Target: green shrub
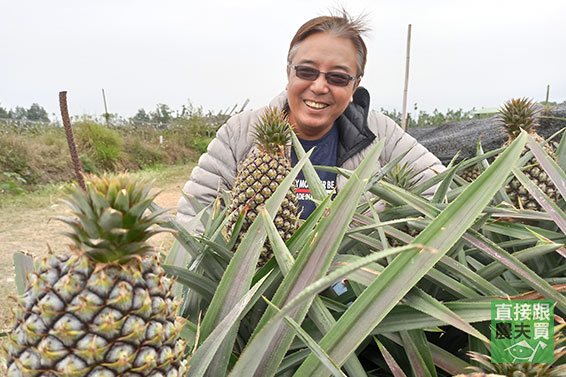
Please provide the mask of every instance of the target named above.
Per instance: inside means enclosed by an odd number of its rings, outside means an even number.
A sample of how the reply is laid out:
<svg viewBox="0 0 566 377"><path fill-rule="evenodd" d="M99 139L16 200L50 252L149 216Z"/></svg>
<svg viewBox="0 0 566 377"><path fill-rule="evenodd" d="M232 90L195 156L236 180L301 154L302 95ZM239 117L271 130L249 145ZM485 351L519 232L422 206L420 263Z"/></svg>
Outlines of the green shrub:
<svg viewBox="0 0 566 377"><path fill-rule="evenodd" d="M201 137L196 137L192 139L190 143L190 147L194 149L200 154L206 153L208 145L212 140L211 138Z"/></svg>
<svg viewBox="0 0 566 377"><path fill-rule="evenodd" d="M198 151L194 148L185 146L184 143L179 140L173 135L165 135L163 145L163 150L166 152L168 161L171 164L182 164L189 163L197 161L202 152Z"/></svg>
<svg viewBox="0 0 566 377"><path fill-rule="evenodd" d="M196 117L193 118L177 120L171 132L175 134L184 146L197 149L201 152L206 152L206 147L215 135L216 129L215 127L208 124L204 118ZM203 144L206 143L206 144L203 150Z"/></svg>
<svg viewBox="0 0 566 377"><path fill-rule="evenodd" d="M83 168L84 172L89 173L96 173L97 169L95 164L88 154L83 153L79 153L79 159Z"/></svg>
<svg viewBox="0 0 566 377"><path fill-rule="evenodd" d="M131 141L126 140L125 151L130 159L132 159L139 168L144 168L163 163L167 161L167 153L158 145L145 142L139 139L134 139Z"/></svg>
<svg viewBox="0 0 566 377"><path fill-rule="evenodd" d="M77 141L80 147L93 161L96 166L106 170L116 168L120 158L123 144L122 138L117 132L104 126L98 124L90 120L84 120L75 124L76 127Z"/></svg>
<svg viewBox="0 0 566 377"><path fill-rule="evenodd" d="M19 174L14 172L3 172L0 176L0 194L5 193L20 194L25 191L22 185L26 184L26 180Z"/></svg>
<svg viewBox="0 0 566 377"><path fill-rule="evenodd" d="M67 146L62 132L50 131L50 132L34 134L23 134L9 133L0 138L0 172L9 172L17 174L23 178L26 186L30 186L64 180L71 179L74 175Z"/></svg>
<svg viewBox="0 0 566 377"><path fill-rule="evenodd" d="M68 180L76 177L72 164L68 146L62 134L60 139L56 139L50 135L46 135L49 142L46 142L43 134L40 134L28 141L28 148L29 154L28 159L33 175L37 178L35 183L42 184L63 180Z"/></svg>
<svg viewBox="0 0 566 377"><path fill-rule="evenodd" d="M3 171L15 173L24 178L29 182L32 183L35 177L32 176L32 171L28 162L28 149L22 139L23 138L12 135L7 135L0 138L0 149L2 152L0 155L0 171Z"/></svg>

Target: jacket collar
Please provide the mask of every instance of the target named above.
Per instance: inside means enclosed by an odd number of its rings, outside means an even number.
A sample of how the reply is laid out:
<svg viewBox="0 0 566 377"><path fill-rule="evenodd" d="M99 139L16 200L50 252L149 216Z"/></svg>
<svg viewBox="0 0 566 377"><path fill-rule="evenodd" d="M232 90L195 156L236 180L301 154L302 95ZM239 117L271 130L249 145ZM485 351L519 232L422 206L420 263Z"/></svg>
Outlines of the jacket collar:
<svg viewBox="0 0 566 377"><path fill-rule="evenodd" d="M335 121L338 127L339 133L339 140L337 161L337 165L340 166L348 159L359 152L372 143L376 136L370 130L368 126L368 115L370 107L370 98L369 93L364 87L359 87L354 94L353 101L348 106L342 115Z"/></svg>

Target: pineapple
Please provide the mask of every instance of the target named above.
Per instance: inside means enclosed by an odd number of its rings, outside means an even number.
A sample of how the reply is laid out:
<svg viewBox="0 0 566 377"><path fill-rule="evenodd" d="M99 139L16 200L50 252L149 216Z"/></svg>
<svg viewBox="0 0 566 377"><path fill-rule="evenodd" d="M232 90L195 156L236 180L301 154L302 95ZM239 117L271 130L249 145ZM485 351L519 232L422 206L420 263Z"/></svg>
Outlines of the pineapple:
<svg viewBox="0 0 566 377"><path fill-rule="evenodd" d="M41 262L37 272L29 275L27 291L17 300L14 310L14 326L4 350L6 357L9 377L30 376L52 377L59 376L132 376L184 376L184 341L178 338L183 322L176 315L178 303L172 296L172 282L165 277L156 252L145 240L163 230L152 228L161 218L161 213L144 215L153 198L149 193L151 186L134 180L125 175L115 177L90 177L86 194L76 185L70 189L67 202L76 218L60 218L73 229L67 235L73 242L70 253L65 255L50 255Z"/></svg>
<svg viewBox="0 0 566 377"><path fill-rule="evenodd" d="M459 173L459 176L463 178L467 181L471 183L477 179L481 173L481 172L477 165L475 165L470 167L466 168Z"/></svg>
<svg viewBox="0 0 566 377"><path fill-rule="evenodd" d="M554 156L555 152L555 148L544 140L544 138L537 134L535 128L539 125L537 122L540 111L537 107L535 103L525 98L519 99L512 99L506 102L500 110L500 116L499 120L509 139L502 146L507 146L524 130L532 136L545 150L548 155ZM558 198L558 192L554 184L540 166L534 157L527 163L527 167L524 172L551 200L556 201ZM507 185L505 189L509 197L514 205L520 208L538 210L542 209L537 201L532 197L516 178L513 178Z"/></svg>
<svg viewBox="0 0 566 377"><path fill-rule="evenodd" d="M266 201L274 192L291 170L290 147L291 127L287 120L285 115L276 108L268 108L260 119L254 130L255 146L252 152L241 165L232 190L228 211L235 214L227 225L226 234L231 237L239 213L246 213L238 238L236 245L240 243L245 233L258 214L258 207ZM298 203L293 185L287 195L273 220L283 240L287 241L298 227ZM271 258L272 252L267 241L257 263L261 266Z"/></svg>

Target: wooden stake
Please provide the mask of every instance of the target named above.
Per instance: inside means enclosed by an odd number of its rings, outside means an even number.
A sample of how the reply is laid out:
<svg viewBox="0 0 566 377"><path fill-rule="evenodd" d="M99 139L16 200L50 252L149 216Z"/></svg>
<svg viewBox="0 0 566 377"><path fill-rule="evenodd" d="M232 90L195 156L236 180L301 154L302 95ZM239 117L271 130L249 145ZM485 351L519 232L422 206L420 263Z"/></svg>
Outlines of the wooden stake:
<svg viewBox="0 0 566 377"><path fill-rule="evenodd" d="M63 91L59 93L59 98L61 114L64 127L69 148L76 176L80 187L86 192L86 187L84 182L83 173L82 167L79 159L72 131L70 119L68 111L67 100L66 96L67 92Z"/></svg>
<svg viewBox="0 0 566 377"><path fill-rule="evenodd" d="M411 29L412 25L410 23L408 26L407 44L406 53L406 66L405 75L404 92L403 96L402 115L402 119L401 126L404 131L407 131L407 114L406 110L407 100L408 87L409 73L410 51L411 33Z"/></svg>
<svg viewBox="0 0 566 377"><path fill-rule="evenodd" d="M104 89L102 88L103 101L104 101L105 112L104 116L106 120L107 127L109 127L109 116L110 118L107 108L107 104L106 100L105 93Z"/></svg>

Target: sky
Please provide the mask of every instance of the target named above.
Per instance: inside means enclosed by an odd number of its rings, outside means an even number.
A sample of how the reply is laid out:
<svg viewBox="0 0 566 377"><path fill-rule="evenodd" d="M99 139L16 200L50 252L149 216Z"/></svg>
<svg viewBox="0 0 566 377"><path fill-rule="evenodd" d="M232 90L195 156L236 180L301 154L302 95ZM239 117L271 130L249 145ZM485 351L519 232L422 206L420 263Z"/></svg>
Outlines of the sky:
<svg viewBox="0 0 566 377"><path fill-rule="evenodd" d="M441 111L501 106L509 98L527 97L543 102L549 84L551 101L564 102L566 98L566 0L529 1L521 0L430 1L376 0L327 1L317 0L162 0L158 1L138 0L0 0L0 106L8 109L38 103L46 109L52 119L59 116L58 92L67 91L70 115L100 115L105 112L102 92L104 88L109 112L126 117L132 116L141 108L152 112L160 102L175 110L189 104L207 111L216 112L242 106L248 98L247 110L265 105L285 88L286 80L286 57L290 41L298 28L310 18L328 14L330 10L343 7L354 16L365 13L371 30L365 38L368 49L366 72L361 84L370 91L372 109L402 110L408 25L412 24L407 110Z"/></svg>

